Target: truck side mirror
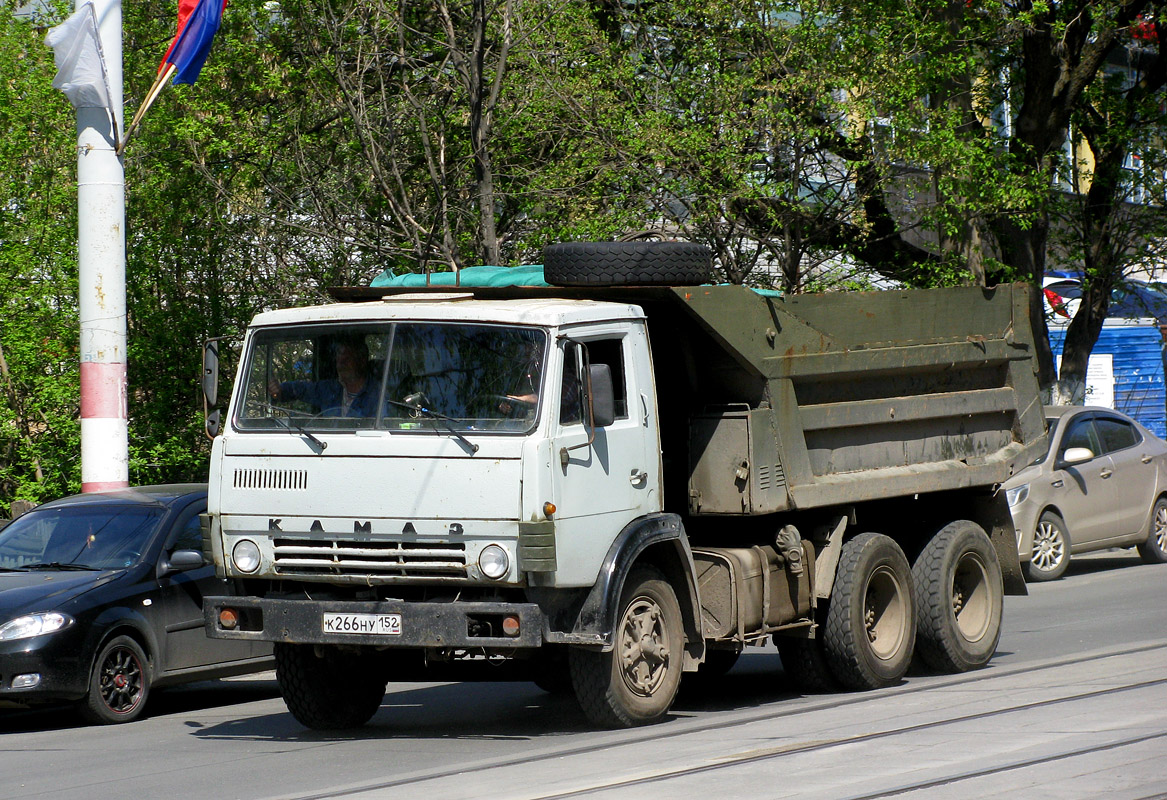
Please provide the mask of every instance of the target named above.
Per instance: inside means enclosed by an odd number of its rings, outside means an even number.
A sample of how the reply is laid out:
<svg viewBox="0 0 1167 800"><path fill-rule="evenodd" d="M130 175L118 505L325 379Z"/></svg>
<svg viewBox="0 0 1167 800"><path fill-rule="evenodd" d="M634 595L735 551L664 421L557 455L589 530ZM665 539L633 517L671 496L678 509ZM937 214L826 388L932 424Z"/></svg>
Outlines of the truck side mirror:
<svg viewBox="0 0 1167 800"><path fill-rule="evenodd" d="M219 342L216 338L204 343L203 353L202 389L207 406L212 407L218 404L218 352Z"/></svg>
<svg viewBox="0 0 1167 800"><path fill-rule="evenodd" d="M611 425L615 419L614 385L609 364L589 364L588 403L593 428L603 428Z"/></svg>

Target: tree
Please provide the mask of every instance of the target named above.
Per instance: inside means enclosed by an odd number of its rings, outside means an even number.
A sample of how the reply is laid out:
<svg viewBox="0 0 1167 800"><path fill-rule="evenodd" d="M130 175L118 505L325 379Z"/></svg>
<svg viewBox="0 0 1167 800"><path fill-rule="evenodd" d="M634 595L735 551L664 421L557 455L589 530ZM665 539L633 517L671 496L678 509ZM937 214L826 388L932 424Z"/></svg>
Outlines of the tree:
<svg viewBox="0 0 1167 800"><path fill-rule="evenodd" d="M3 311L0 320L0 507L7 508L16 498L36 502L75 490L80 485L78 372L79 334L76 293L76 183L69 177L75 161L75 130L69 105L50 84L54 72L52 53L43 44L45 28L35 20L15 17L9 4L0 4L0 146L0 292Z"/></svg>
<svg viewBox="0 0 1167 800"><path fill-rule="evenodd" d="M1052 391L1054 403L1081 403L1084 399L1085 376L1090 353L1099 336L1112 292L1132 267L1162 261L1167 232L1162 203L1167 187L1167 163L1162 154L1164 88L1167 83L1167 65L1158 46L1158 25L1154 20L1141 21L1135 16L1125 48L1117 50L1124 58L1087 90L1072 119L1091 158L1077 170L1085 173L1086 192L1071 194L1066 224L1071 252L1079 254L1086 279L1084 297L1067 330L1059 379ZM1126 169L1131 155L1143 162L1139 170Z"/></svg>
<svg viewBox="0 0 1167 800"><path fill-rule="evenodd" d="M1050 258L1086 267L1087 297L1067 336L1062 378L1071 393L1105 315L1109 290L1133 265L1153 259L1163 223L1163 79L1155 1L1143 0L1061 3L929 0L920 3L702 0L627 3L616 0L437 0L408 4L345 0L233 0L198 84L167 88L126 152L131 481L201 479L208 442L201 432L199 343L206 337L240 332L258 309L323 300L330 285L364 283L385 269L411 271L536 260L547 241L608 238L649 229L708 243L729 280L777 286L789 292L859 284L872 274L915 286L1022 279L1039 283ZM54 69L40 30L0 12L0 154L6 167L0 216L0 276L6 290L0 345L0 497L48 497L79 485L73 119L67 100L49 86ZM124 7L127 105L139 102L174 31L174 0L149 0Z"/></svg>

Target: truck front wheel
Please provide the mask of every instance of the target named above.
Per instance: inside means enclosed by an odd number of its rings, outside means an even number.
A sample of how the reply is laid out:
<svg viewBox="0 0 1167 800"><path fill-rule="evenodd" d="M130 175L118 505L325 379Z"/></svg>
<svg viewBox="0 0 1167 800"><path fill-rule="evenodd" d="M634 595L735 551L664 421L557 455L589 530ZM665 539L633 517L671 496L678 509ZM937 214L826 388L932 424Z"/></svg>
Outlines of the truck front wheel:
<svg viewBox="0 0 1167 800"><path fill-rule="evenodd" d="M684 636L680 607L674 591L658 570L648 567L633 569L627 580L621 597L620 612L613 636L613 649L607 652L572 647L569 653L571 677L577 699L586 716L595 724L607 727L629 727L657 722L667 714L677 693L683 668Z"/></svg>
<svg viewBox="0 0 1167 800"><path fill-rule="evenodd" d="M383 667L371 656L346 652L330 647L321 648L319 654L314 646L277 643L274 647L277 682L286 705L296 720L308 728L322 730L335 730L359 727L369 721L379 708L384 697L387 677Z"/></svg>
<svg viewBox="0 0 1167 800"><path fill-rule="evenodd" d="M1003 583L996 551L983 529L974 522L963 520L953 522L941 529L929 542L916 560L912 570L916 593L917 652L929 667L942 672L958 673L985 666L994 654L1000 636L1003 604Z"/></svg>
<svg viewBox="0 0 1167 800"><path fill-rule="evenodd" d="M899 682L910 667L915 639L914 603L912 577L907 560L898 544L886 535L865 532L845 543L842 549L824 631L824 650L827 662L836 678L847 688L861 690L885 687Z"/></svg>

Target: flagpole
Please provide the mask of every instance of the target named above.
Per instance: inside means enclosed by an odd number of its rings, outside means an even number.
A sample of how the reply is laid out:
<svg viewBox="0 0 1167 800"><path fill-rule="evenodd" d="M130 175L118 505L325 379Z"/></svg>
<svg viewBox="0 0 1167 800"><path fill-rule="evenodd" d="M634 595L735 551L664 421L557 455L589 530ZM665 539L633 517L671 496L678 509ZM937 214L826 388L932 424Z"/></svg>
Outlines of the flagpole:
<svg viewBox="0 0 1167 800"><path fill-rule="evenodd" d="M117 148L117 154L121 155L132 134L138 126L145 114L164 88L165 82L173 75L177 68L175 64L167 64L166 69L158 74L147 95L125 132Z"/></svg>
<svg viewBox="0 0 1167 800"><path fill-rule="evenodd" d="M125 186L123 165L117 154L117 131L123 128L122 13L121 0L92 0L108 79L111 108L77 108L78 249L80 342L81 489L85 492L128 487L127 357L125 270ZM79 11L90 0L76 0Z"/></svg>

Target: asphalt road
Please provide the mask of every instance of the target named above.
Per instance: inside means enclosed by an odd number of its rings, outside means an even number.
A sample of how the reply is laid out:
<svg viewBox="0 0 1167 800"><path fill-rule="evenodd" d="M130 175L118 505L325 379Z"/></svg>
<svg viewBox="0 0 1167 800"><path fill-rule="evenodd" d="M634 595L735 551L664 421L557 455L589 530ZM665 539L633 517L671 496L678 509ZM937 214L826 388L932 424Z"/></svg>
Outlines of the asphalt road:
<svg viewBox="0 0 1167 800"><path fill-rule="evenodd" d="M1034 798L1167 798L1167 566L1144 566L1133 551L1114 551L1077 558L1064 580L1031 586L1029 597L1007 598L1004 633L995 660L984 670L960 676L910 675L902 685L875 692L804 696L794 694L770 648L746 654L724 682L706 690L687 687L669 722L631 731L591 731L570 698L551 696L526 683L391 684L380 711L365 729L339 735L305 730L286 713L271 673L156 692L146 718L127 726L85 727L64 710L0 711L0 798L82 798L86 800L154 798L426 798L655 798L677 796L776 798L973 798L1003 796Z"/></svg>

